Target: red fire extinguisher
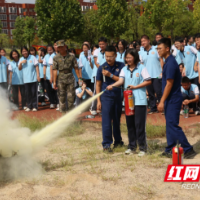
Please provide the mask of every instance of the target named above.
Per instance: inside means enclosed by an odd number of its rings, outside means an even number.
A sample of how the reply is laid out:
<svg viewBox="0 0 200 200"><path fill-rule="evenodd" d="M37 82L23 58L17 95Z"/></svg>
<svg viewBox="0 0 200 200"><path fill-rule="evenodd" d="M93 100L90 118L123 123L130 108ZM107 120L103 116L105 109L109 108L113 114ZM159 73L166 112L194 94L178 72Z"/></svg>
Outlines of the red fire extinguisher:
<svg viewBox="0 0 200 200"><path fill-rule="evenodd" d="M124 91L124 96L125 108L125 112L126 116L129 116L134 115L134 102L133 93L131 89L130 91L127 87L127 90Z"/></svg>
<svg viewBox="0 0 200 200"><path fill-rule="evenodd" d="M184 152L182 147L180 147L179 143L177 140L177 144L172 150L172 159L173 163L171 164L176 165L182 165L183 163L183 154Z"/></svg>

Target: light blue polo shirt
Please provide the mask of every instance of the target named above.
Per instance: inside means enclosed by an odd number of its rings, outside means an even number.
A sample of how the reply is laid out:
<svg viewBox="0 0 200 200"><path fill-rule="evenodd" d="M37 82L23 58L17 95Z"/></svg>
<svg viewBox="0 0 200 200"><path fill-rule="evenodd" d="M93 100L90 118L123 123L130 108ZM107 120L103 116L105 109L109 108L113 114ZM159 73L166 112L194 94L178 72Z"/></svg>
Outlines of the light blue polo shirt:
<svg viewBox="0 0 200 200"><path fill-rule="evenodd" d="M195 53L193 52L192 52L191 48L195 48L191 46L185 46L183 52L179 51L178 53L180 57L184 64L186 76L190 79L193 79L199 76L198 74L199 73L194 71L194 67L196 60L197 57Z"/></svg>
<svg viewBox="0 0 200 200"><path fill-rule="evenodd" d="M82 97L83 101L84 100L88 97L89 97L88 93L85 91ZM81 88L77 88L76 91L76 95L81 93L82 91L82 89ZM91 89L87 87L85 88L90 91L91 91Z"/></svg>
<svg viewBox="0 0 200 200"><path fill-rule="evenodd" d="M181 92L184 94L189 95L187 96L194 95L199 95L199 89L197 85L193 84L192 83L189 89L190 90L185 90L181 85Z"/></svg>
<svg viewBox="0 0 200 200"><path fill-rule="evenodd" d="M9 63L6 57L2 56L1 55L0 62L0 83L8 82L7 81L7 67Z"/></svg>
<svg viewBox="0 0 200 200"><path fill-rule="evenodd" d="M144 64L147 69L147 71L148 71L151 78L158 78L162 72L161 64L160 63L160 59L156 49L158 47L156 46L151 46L150 50L148 51L145 50L145 49L139 53L141 59L141 63Z"/></svg>
<svg viewBox="0 0 200 200"><path fill-rule="evenodd" d="M122 53L117 52L117 54L116 61L120 62L125 63L124 56L125 58L125 52L127 51L125 51Z"/></svg>
<svg viewBox="0 0 200 200"><path fill-rule="evenodd" d="M43 66L46 66L46 79L49 80L50 80L50 67L49 60L51 56L53 60L53 57L57 54L53 53L50 55L51 54L46 54L43 60Z"/></svg>
<svg viewBox="0 0 200 200"><path fill-rule="evenodd" d="M44 78L43 67L43 63L40 63L39 61L39 57L40 56L36 55L36 59L38 60L38 64L39 68L40 78ZM42 61L43 61L43 59L45 58L41 57Z"/></svg>
<svg viewBox="0 0 200 200"><path fill-rule="evenodd" d="M98 68L96 66L94 61L94 57L92 55L92 62L93 66L92 77L91 82L94 83L94 77L98 76L97 75Z"/></svg>
<svg viewBox="0 0 200 200"><path fill-rule="evenodd" d="M87 80L90 79L91 81L92 75L92 71L93 71L90 65L90 63L88 59L89 58L84 55L86 54L82 54L80 57L79 62L79 68L82 68L82 78Z"/></svg>
<svg viewBox="0 0 200 200"><path fill-rule="evenodd" d="M12 74L12 85L22 85L24 84L23 79L23 74L22 70L19 70L18 67L18 62L12 61L11 60L8 68L10 72L11 70Z"/></svg>
<svg viewBox="0 0 200 200"><path fill-rule="evenodd" d="M73 67L72 72L75 78L76 82L78 82L78 78L76 74L75 69ZM80 59L76 58L78 64L79 64L79 60Z"/></svg>
<svg viewBox="0 0 200 200"><path fill-rule="evenodd" d="M142 64L138 63L138 64L135 69L131 72L128 66L123 67L120 73L119 77L124 79L124 88L127 88L129 84L130 85L136 86L144 82L144 81L151 80L151 78L148 72L146 67ZM140 88L132 90L133 91L134 101L136 106L143 105L147 105L146 91L146 87L141 87L143 88Z"/></svg>
<svg viewBox="0 0 200 200"><path fill-rule="evenodd" d="M38 82L37 81L36 65L37 66L38 66L38 62L35 56L31 55L29 55L28 58L21 57L18 64L19 67L20 62L24 60L27 60L27 63L22 64L23 80L25 84L28 83Z"/></svg>
<svg viewBox="0 0 200 200"><path fill-rule="evenodd" d="M105 53L104 51L104 53L100 51L98 54L97 58L97 62L100 66L104 64L106 62Z"/></svg>

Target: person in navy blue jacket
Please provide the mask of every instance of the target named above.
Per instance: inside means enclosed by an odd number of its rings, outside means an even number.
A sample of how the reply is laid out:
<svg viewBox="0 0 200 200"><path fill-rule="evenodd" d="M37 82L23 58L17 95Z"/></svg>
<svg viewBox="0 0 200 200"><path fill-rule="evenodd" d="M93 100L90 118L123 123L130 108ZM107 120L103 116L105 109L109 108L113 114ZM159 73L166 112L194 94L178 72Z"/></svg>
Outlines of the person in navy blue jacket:
<svg viewBox="0 0 200 200"><path fill-rule="evenodd" d="M111 91L105 91L102 96L98 98L97 103L97 110L102 110L102 122L103 140L102 145L105 152L112 152L111 145L113 143L113 139L112 134L114 137L114 147L121 146L123 145L120 128L120 121L122 109L121 93L121 89L119 88L113 88L113 90ZM116 52L116 48L113 46L107 46L105 52L105 54L106 62L99 67L97 72L97 76L96 91L97 94L104 90L110 85L114 83L119 80L119 76L121 69L125 66L124 63L118 62L115 61L115 60L117 56ZM112 120L113 122L113 128L112 125Z"/></svg>
<svg viewBox="0 0 200 200"><path fill-rule="evenodd" d="M170 54L171 44L171 40L168 38L164 38L160 40L159 39L157 48L159 56L165 59L165 63L163 67L162 78L162 90L163 94L157 109L161 111L165 110L166 126L167 148L166 146L165 152L162 153L162 156L171 157L172 148L176 146L178 140L184 150L184 158L190 158L195 157L196 153L193 148L189 143L181 127L179 127L180 109L181 111L182 101L183 99L181 91L181 76L179 66L174 57Z"/></svg>

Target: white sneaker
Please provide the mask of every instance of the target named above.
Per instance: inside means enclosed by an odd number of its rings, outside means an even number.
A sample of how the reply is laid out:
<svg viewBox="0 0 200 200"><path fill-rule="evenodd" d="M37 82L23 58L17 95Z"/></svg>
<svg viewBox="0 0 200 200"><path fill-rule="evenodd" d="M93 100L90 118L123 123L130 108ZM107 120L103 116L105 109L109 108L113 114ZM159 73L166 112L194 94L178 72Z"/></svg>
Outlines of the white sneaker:
<svg viewBox="0 0 200 200"><path fill-rule="evenodd" d="M140 151L138 154L139 157L141 157L145 155L146 153L144 151Z"/></svg>
<svg viewBox="0 0 200 200"><path fill-rule="evenodd" d="M54 103L53 105L52 103L50 106L50 109L54 109L55 107Z"/></svg>
<svg viewBox="0 0 200 200"><path fill-rule="evenodd" d="M23 107L24 110L28 109L26 108L28 107Z"/></svg>
<svg viewBox="0 0 200 200"><path fill-rule="evenodd" d="M180 115L184 115L184 110L181 110L180 113Z"/></svg>
<svg viewBox="0 0 200 200"><path fill-rule="evenodd" d="M134 154L136 152L134 150L128 149L125 151L126 156L127 155Z"/></svg>
<svg viewBox="0 0 200 200"><path fill-rule="evenodd" d="M59 108L59 104L57 104L57 108Z"/></svg>
<svg viewBox="0 0 200 200"><path fill-rule="evenodd" d="M27 108L24 110L27 112L31 111L31 109Z"/></svg>
<svg viewBox="0 0 200 200"><path fill-rule="evenodd" d="M90 110L91 115L97 115L97 112L95 111Z"/></svg>
<svg viewBox="0 0 200 200"><path fill-rule="evenodd" d="M200 113L200 111L195 111L195 115L199 115Z"/></svg>
<svg viewBox="0 0 200 200"><path fill-rule="evenodd" d="M56 111L59 111L59 108L57 108Z"/></svg>
<svg viewBox="0 0 200 200"><path fill-rule="evenodd" d="M31 111L36 112L38 110L35 108Z"/></svg>
<svg viewBox="0 0 200 200"><path fill-rule="evenodd" d="M46 106L46 103L44 102L41 103L42 106Z"/></svg>

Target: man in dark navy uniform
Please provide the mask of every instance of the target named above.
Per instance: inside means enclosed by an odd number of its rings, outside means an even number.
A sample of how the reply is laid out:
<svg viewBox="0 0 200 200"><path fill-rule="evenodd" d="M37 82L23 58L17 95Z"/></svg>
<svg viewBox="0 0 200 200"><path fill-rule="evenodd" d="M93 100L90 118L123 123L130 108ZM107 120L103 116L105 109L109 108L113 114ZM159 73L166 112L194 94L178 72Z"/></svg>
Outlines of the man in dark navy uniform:
<svg viewBox="0 0 200 200"><path fill-rule="evenodd" d="M113 135L114 137L114 148L120 145L121 146L123 145L120 128L120 121L122 109L122 105L121 90L120 88L115 88L111 91L105 91L102 96L98 98L97 103L97 110L102 110L102 124L103 140L102 145L105 152L112 152L111 145L113 142ZM96 81L97 80L96 86L96 90L97 94L104 90L110 85L114 83L119 80L119 75L121 70L124 66L124 63L118 62L115 61L117 55L116 52L116 48L113 46L107 46L105 53L106 62L98 68ZM113 122L113 128L112 125L112 120Z"/></svg>
<svg viewBox="0 0 200 200"><path fill-rule="evenodd" d="M184 158L193 158L196 154L192 147L189 143L184 133L179 125L179 120L181 107L182 103L181 82L181 76L180 72L179 67L174 57L170 54L171 44L171 40L168 38L163 38L158 41L158 45L157 48L159 56L165 59L165 63L163 68L162 83L162 88L163 94L160 102L158 106L158 110L161 111L165 110L166 126L166 131L167 143L168 145L165 150L162 154L162 156L171 157L172 148L176 146L178 140L184 150Z"/></svg>

